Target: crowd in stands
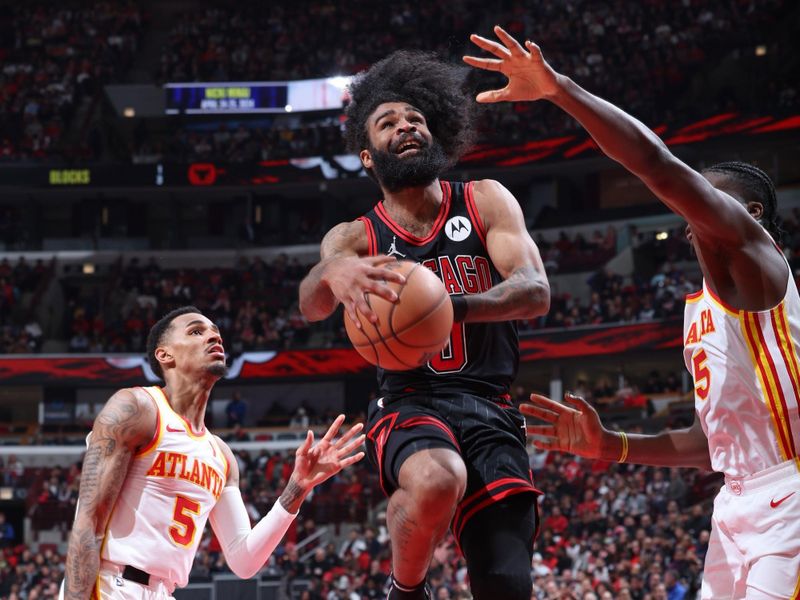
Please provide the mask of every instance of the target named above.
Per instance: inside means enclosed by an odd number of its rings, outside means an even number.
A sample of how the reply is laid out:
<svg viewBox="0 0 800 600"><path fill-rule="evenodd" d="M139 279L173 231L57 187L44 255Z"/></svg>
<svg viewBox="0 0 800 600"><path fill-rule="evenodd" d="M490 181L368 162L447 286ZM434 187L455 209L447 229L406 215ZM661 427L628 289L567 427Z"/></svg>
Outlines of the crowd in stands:
<svg viewBox="0 0 800 600"><path fill-rule="evenodd" d="M159 80L164 81L275 81L314 78L355 73L384 57L390 49L425 49L455 58L461 51L470 32L474 31L481 19L482 5L478 0L458 0L453 2L416 5L407 4L387 10L375 10L375 5L367 0L356 0L343 4L325 0L313 0L301 4L284 1L265 4L250 2L233 5L220 3L205 9L193 8L181 14L172 29L162 54Z"/></svg>
<svg viewBox="0 0 800 600"><path fill-rule="evenodd" d="M774 73L762 93L740 93L735 87L711 92L700 101L686 94L695 79L710 65L717 65L728 55L757 75L786 68L772 58L755 67L746 62L754 53L755 46L771 38L789 4L782 0L710 1L684 3L679 7L664 1L639 3L632 8L621 2L593 4L577 0L557 3L531 0L499 6L491 22L504 23L515 37L536 40L552 64L594 92L624 107L652 126L710 116L724 110L783 110L796 106L797 94L790 77ZM295 79L357 73L387 54L389 49L426 49L458 62L465 50L473 50L467 40L469 32L486 30L482 4L471 0L414 8L407 5L396 11L375 11L363 1L341 6L322 0L303 7L282 3L267 10L256 5L221 6L188 12L172 30L163 54L159 78L166 81L238 81ZM258 124L215 133L184 129L174 139L141 139L135 146L134 154L185 159L213 158L234 162L344 153L337 123L321 122L300 125L276 122L265 128ZM479 125L481 142L510 144L575 133L579 127L568 115L550 105L520 103L480 109ZM312 49L307 46L306 30L320 32ZM770 52L780 54L779 42L773 40Z"/></svg>
<svg viewBox="0 0 800 600"><path fill-rule="evenodd" d="M0 354L11 353L22 354L39 352L43 341L43 331L31 308L35 294L45 279L49 277L50 269L41 259L32 265L21 256L14 265L6 258L0 259Z"/></svg>
<svg viewBox="0 0 800 600"><path fill-rule="evenodd" d="M570 76L593 92L623 107L653 127L681 119L709 116L726 109L764 110L770 101L740 95L730 86L722 93L707 92L701 103L685 94L695 78L706 73L733 51L740 62L753 55L756 45L773 38L782 12L790 6L781 0L712 1L703 0L678 4L662 0L632 4L618 0L608 3L590 3L577 0L555 3L537 0L512 3L492 17L494 22L503 23L514 37L531 39L541 46L546 59L558 70ZM576 123L554 107L521 103L514 105L504 105L487 113L484 123L487 135L495 134L504 142L524 141L577 131Z"/></svg>
<svg viewBox="0 0 800 600"><path fill-rule="evenodd" d="M212 3L178 12L169 28L154 81L277 81L358 73L394 49L424 49L456 62L469 47L468 34L476 30L487 34L490 23L504 23L512 34L540 42L549 61L587 87L633 112L653 126L731 109L783 110L796 108L798 96L786 62L771 58L787 51L774 36L792 5L784 0L737 0L684 2L678 7L663 0L630 6L620 0L600 4L577 0L555 3L533 0L498 5L489 24L479 0L399 6L383 12L365 0L339 4L326 0L307 3ZM64 6L38 2L9 6L0 26L0 160L14 161L47 158L99 158L103 151L99 136L78 136L79 141L67 146L62 141L82 97L98 98L102 84L122 78L134 63L150 18L141 3L130 0L108 0L99 3L72 0ZM253 124L206 132L186 127L166 137L135 135L130 149L135 159L195 160L213 156L215 160L236 162L343 153L338 123L334 122ZM521 103L481 109L479 125L482 142L509 144L576 132L576 123L553 107ZM744 92L735 86L709 90L707 98L691 86L709 65L719 66L725 56L767 81ZM755 46L771 39L767 60L750 65Z"/></svg>
<svg viewBox="0 0 800 600"><path fill-rule="evenodd" d="M214 129L196 127L180 129L177 133L162 137L148 135L145 128L141 130L134 141L134 160L138 162L156 162L166 158L183 162L204 161L214 161L230 163L247 163L343 153L341 145L341 124L338 118L314 119L301 126L293 127L285 125L282 121L260 121L256 123L240 123L233 125L224 122L217 124Z"/></svg>
<svg viewBox="0 0 800 600"><path fill-rule="evenodd" d="M63 334L71 352L143 352L147 331L158 318L173 308L189 304L195 305L216 322L228 343L226 349L235 356L247 351L304 347L312 339L318 344L338 346L348 344L342 321L336 319L311 327L299 310L297 289L309 266L282 255L269 263L259 258L244 259L233 269L162 269L154 258L142 265L135 257L110 278L106 287L94 287L91 292L72 281L64 280L66 315ZM640 322L679 317L682 313L684 295L698 289L699 284L691 281L671 263L688 257L688 245L681 231L675 229L666 240L654 242L635 241L637 256L648 258L643 262L662 266L650 277L624 278L604 267L599 269L587 280L592 295L587 303L578 302L569 292L560 292L554 286L550 312L546 316L521 323L521 331L578 326ZM599 229L589 238L562 232L552 244L539 236L538 242L548 273L588 271L612 258L617 253L617 232L609 225L603 234ZM312 338L313 331L326 331L321 338Z"/></svg>
<svg viewBox="0 0 800 600"><path fill-rule="evenodd" d="M154 259L143 265L135 258L122 267L117 275L109 280L107 287L95 289L93 294L87 298L85 289L65 282L66 312L65 334L71 352L143 352L148 330L162 315L179 306L194 305L215 321L226 341L226 351L233 355L252 350L275 349L302 345L307 342L309 333L308 324L297 308L297 288L307 269L298 262L283 255L268 263L257 257L250 261L244 257L234 269L162 269Z"/></svg>
<svg viewBox="0 0 800 600"><path fill-rule="evenodd" d="M693 598L699 587L710 530L710 500L720 482L708 473L676 469L661 469L587 461L561 454L534 452L530 458L536 484L543 493L540 502L542 523L531 568L534 581L533 599L611 599L652 600ZM369 600L383 597L390 568L391 552L381 512L375 521L368 520L366 512L382 498L374 471L365 461L323 484L303 506L300 515L261 574L288 589L293 581L308 580L309 588L300 596L308 600ZM34 553L17 539L0 540L0 598L48 598L63 573L63 557L47 544ZM239 451L243 495L248 512L254 521L263 516L277 499L292 469L293 456L263 452L255 457ZM470 600L469 583L464 560L450 535L436 549L428 578L438 600ZM28 515L43 510L39 496L46 494L63 504L62 523L47 523L65 530L74 510L72 490L80 475L78 464L70 469L38 469L29 491ZM229 572L219 545L207 528L191 572L191 582L206 582L215 574ZM330 535L306 541L323 527L330 534L338 530L336 525L347 524L337 544Z"/></svg>
<svg viewBox="0 0 800 600"><path fill-rule="evenodd" d="M347 338L339 318L311 326L299 311L297 289L309 266L282 255L269 262L260 258L244 259L234 268L194 269L163 269L155 259L141 265L135 258L120 267L104 286L86 285L86 281L63 278L65 317L61 336L71 352L142 352L147 331L159 317L175 307L194 304L216 321L223 333L228 353L235 356L247 351L308 347L309 342L318 346L347 346ZM585 279L590 290L585 301L579 300L574 289L560 289L557 280L552 286L551 308L547 316L520 322L520 332L611 324L621 324L681 318L685 295L700 289L699 273L682 270L692 256L682 228L674 228L661 239L632 232L634 275L626 278L603 265ZM43 340L42 327L28 306L19 300L33 292L50 270L41 261L31 266L23 258L14 266L7 260L0 261L0 353L27 353L40 351ZM554 242L537 239L548 272L552 274L586 271L598 263L596 256L610 257L616 253L616 231L610 225L603 234L599 229L590 236L561 233ZM800 267L800 210L795 209L783 219L783 248L796 275Z"/></svg>
<svg viewBox="0 0 800 600"><path fill-rule="evenodd" d="M688 280L685 274L666 263L660 272L647 281L634 280L627 283L623 277L605 268L598 271L587 281L592 291L588 303L579 302L568 292L552 293L550 310L546 316L522 322L522 331L550 328L567 328L586 325L617 324L662 320L681 317L683 313L685 295L698 290L700 284Z"/></svg>
<svg viewBox="0 0 800 600"><path fill-rule="evenodd" d="M102 91L102 84L124 73L133 62L145 20L144 11L136 3L123 0L92 2L85 0L74 0L56 4L37 1L4 6L0 29L0 161L15 161L48 158L73 158L99 155L99 149L75 144L67 148L61 143L82 98L96 98Z"/></svg>
<svg viewBox="0 0 800 600"><path fill-rule="evenodd" d="M561 231L555 241L548 241L540 234L536 236L536 243L542 258L545 267L548 273L563 273L592 270L606 263L615 256L618 250L617 245L617 231L613 225L608 225L603 232L597 228L588 238L579 232L572 237L565 231Z"/></svg>

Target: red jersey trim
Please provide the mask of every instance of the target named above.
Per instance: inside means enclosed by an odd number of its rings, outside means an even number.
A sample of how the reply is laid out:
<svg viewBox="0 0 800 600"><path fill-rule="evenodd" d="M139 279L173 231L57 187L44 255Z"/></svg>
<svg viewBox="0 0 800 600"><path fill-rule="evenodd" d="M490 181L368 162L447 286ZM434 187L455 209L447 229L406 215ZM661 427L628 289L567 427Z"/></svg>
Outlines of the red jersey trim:
<svg viewBox="0 0 800 600"><path fill-rule="evenodd" d="M481 218L474 199L473 189L475 183L471 181L465 184L465 201L468 213L478 235L485 249L486 247L486 232L484 224Z"/></svg>
<svg viewBox="0 0 800 600"><path fill-rule="evenodd" d="M732 316L738 317L742 311L731 306L722 300L714 290L713 291L709 285L704 285L705 289L707 289L709 295L713 301L717 304L726 312Z"/></svg>
<svg viewBox="0 0 800 600"><path fill-rule="evenodd" d="M368 251L370 256L377 256L377 245L376 236L373 225L370 219L365 216L361 216L356 220L363 221L368 241Z"/></svg>
<svg viewBox="0 0 800 600"><path fill-rule="evenodd" d="M389 228L396 235L408 243L417 246L422 246L432 241L438 235L445 223L449 211L451 200L451 190L449 182L444 181L440 181L440 185L443 193L443 197L439 212L434 223L432 230L425 238L421 238L412 234L393 221L384 208L382 201L377 204L375 208L375 212L378 216Z"/></svg>
<svg viewBox="0 0 800 600"><path fill-rule="evenodd" d="M189 421L184 417L175 411L171 404L162 387L157 387L165 401L167 406L171 412L181 420L186 425L186 433L190 438L198 441L203 440L207 430L203 424L201 431L196 432Z"/></svg>
<svg viewBox="0 0 800 600"><path fill-rule="evenodd" d="M460 452L460 447L451 429L442 421L434 417L426 416L419 417L415 417L402 422L394 427L397 429L405 429L414 427L427 425L435 427L443 431L452 442L456 449Z"/></svg>
<svg viewBox="0 0 800 600"><path fill-rule="evenodd" d="M691 293L685 295L685 302L690 302L690 303L698 301L702 297L704 293L703 289L698 290L698 291Z"/></svg>
<svg viewBox="0 0 800 600"><path fill-rule="evenodd" d="M516 478L503 478L490 483L474 493L468 498L460 502L453 519L453 532L456 538L459 539L467 522L478 512L490 505L512 495L529 492L539 495L543 492L535 488L531 482ZM498 488L507 488L500 491L494 491Z"/></svg>
<svg viewBox="0 0 800 600"><path fill-rule="evenodd" d="M399 413L395 412L383 416L370 430L366 435L373 443L375 447L376 458L379 475L379 482L384 495L389 496L386 487L384 479L384 467L383 462L385 445L399 415Z"/></svg>

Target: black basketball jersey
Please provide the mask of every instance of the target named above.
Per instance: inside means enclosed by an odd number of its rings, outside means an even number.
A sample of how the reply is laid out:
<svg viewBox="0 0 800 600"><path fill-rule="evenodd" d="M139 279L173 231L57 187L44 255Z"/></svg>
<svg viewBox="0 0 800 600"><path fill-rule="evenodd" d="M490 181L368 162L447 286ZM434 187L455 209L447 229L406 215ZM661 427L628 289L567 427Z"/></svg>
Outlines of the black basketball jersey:
<svg viewBox="0 0 800 600"><path fill-rule="evenodd" d="M473 197L473 182L442 182L443 199L440 210L429 235L423 239L413 235L392 220L381 202L359 220L364 222L368 238L370 255L385 254L421 263L438 275L451 295L483 293L502 281L487 252L485 230ZM378 379L382 394L393 395L415 392L457 391L489 396L506 394L517 372L519 353L516 321L488 323L454 323L449 343L440 354L424 366L408 371L389 371L378 368Z"/></svg>

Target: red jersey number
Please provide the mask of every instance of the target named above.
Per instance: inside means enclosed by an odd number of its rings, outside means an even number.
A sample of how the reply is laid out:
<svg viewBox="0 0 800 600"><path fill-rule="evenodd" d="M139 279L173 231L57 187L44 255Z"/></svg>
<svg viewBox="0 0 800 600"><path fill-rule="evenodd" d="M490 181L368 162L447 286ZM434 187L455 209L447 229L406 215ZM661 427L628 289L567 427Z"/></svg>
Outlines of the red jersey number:
<svg viewBox="0 0 800 600"><path fill-rule="evenodd" d="M707 365L706 366L707 356L705 350L701 348L692 355L693 375L695 386L695 395L702 401L707 399L709 392L711 375Z"/></svg>
<svg viewBox="0 0 800 600"><path fill-rule="evenodd" d="M461 371L468 361L466 345L465 324L461 322L459 323L454 323L448 343L439 354L428 363L431 370L438 374L452 373Z"/></svg>

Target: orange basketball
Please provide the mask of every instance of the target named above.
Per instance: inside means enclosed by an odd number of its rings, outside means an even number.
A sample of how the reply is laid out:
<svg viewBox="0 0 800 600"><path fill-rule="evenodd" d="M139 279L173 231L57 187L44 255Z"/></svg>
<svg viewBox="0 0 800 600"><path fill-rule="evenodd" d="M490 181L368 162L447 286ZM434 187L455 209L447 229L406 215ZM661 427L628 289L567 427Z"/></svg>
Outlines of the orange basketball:
<svg viewBox="0 0 800 600"><path fill-rule="evenodd" d="M386 266L403 274L406 279L406 284L386 283L398 294L398 302L392 303L372 294L367 294L367 301L378 317L378 322L374 324L358 313L363 328L359 330L345 311L345 324L348 335L356 350L369 362L381 368L395 371L412 369L426 363L443 349L449 339L453 323L453 308L448 294L443 284L435 274L420 264L409 261L399 261Z"/></svg>

